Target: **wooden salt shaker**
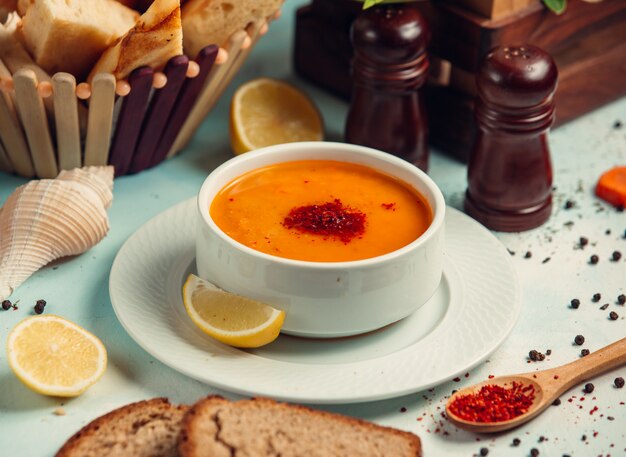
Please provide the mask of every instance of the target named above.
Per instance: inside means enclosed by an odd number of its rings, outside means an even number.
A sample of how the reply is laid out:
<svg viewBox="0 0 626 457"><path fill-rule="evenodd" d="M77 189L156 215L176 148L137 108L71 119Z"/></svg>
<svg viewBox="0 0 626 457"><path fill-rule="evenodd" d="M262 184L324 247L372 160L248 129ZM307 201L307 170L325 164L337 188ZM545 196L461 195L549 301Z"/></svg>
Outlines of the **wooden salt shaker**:
<svg viewBox="0 0 626 457"><path fill-rule="evenodd" d="M360 13L352 25L351 36L355 56L352 65L354 88L345 130L345 138L347 142L375 148L403 158L426 171L428 166L427 127L426 113L419 90L426 80L428 65L426 50L430 35L428 26L423 17L414 6L407 4L392 4L373 7Z"/></svg>
<svg viewBox="0 0 626 457"><path fill-rule="evenodd" d="M554 120L554 107L553 96L556 88L558 74L556 64L550 55L541 49L530 45L496 47L488 53L477 74L478 98L475 111L478 131L470 156L468 171L468 187L465 199L465 211L490 229L508 232L527 230L541 225L549 218L551 211L552 172L547 132Z"/></svg>

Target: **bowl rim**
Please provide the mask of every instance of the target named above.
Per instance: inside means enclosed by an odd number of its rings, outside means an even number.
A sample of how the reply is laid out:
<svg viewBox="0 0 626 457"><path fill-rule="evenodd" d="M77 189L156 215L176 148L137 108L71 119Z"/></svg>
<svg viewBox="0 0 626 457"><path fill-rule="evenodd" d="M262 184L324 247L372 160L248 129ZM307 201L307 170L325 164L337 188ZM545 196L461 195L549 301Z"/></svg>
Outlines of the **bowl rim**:
<svg viewBox="0 0 626 457"><path fill-rule="evenodd" d="M287 266L328 270L346 268L373 267L383 263L391 262L403 256L425 244L439 232L444 223L446 206L444 197L436 183L423 171L411 163L390 154L372 148L341 142L309 141L307 142L295 142L269 146L245 153L231 158L213 170L204 181L197 196L197 209L204 224L226 243L239 250L249 255ZM434 202L433 213L433 219L426 231L413 241L400 248L385 254L369 258L349 261L325 262L299 260L276 256L259 251L249 247L229 236L215 222L210 215L210 204L208 196L208 190L214 180L222 173L241 164L269 154L274 154L284 156L284 160L277 160L274 164L293 161L299 159L290 159L289 154L306 148L316 148L324 150L341 150L366 156L382 162L397 166L413 174L432 193ZM391 173L376 169L380 172L401 179ZM377 167L367 164L361 164L373 168ZM346 160L336 159L340 162L344 161L351 163ZM264 167L260 166L248 171ZM412 187L411 183L406 183Z"/></svg>

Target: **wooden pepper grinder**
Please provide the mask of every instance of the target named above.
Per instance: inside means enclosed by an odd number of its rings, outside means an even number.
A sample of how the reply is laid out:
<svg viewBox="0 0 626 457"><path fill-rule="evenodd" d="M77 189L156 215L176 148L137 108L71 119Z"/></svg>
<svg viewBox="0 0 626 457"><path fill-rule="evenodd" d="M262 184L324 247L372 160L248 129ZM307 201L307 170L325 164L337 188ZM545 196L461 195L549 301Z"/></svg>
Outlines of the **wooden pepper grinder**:
<svg viewBox="0 0 626 457"><path fill-rule="evenodd" d="M427 125L426 113L419 90L426 80L428 65L426 50L430 34L426 21L414 6L407 4L392 4L370 8L360 13L352 25L351 36L354 52L352 67L354 89L345 130L346 142L372 147L399 156L426 171L428 166Z"/></svg>
<svg viewBox="0 0 626 457"><path fill-rule="evenodd" d="M465 211L490 229L508 232L527 230L541 225L549 218L551 211L552 172L547 132L554 120L554 107L553 96L556 88L558 74L556 64L550 55L541 49L530 45L498 47L489 52L483 62L477 75L478 98L475 111L478 131L470 156L468 170L468 187L465 199Z"/></svg>

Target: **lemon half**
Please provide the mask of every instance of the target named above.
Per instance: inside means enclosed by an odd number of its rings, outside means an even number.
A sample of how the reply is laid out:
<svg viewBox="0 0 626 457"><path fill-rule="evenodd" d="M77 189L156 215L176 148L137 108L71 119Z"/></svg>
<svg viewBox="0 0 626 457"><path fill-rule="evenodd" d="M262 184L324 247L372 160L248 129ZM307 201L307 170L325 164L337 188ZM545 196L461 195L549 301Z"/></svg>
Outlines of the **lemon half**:
<svg viewBox="0 0 626 457"><path fill-rule="evenodd" d="M239 154L263 147L278 144L303 141L321 141L323 137L323 123L320 113L306 94L293 86L281 81L265 78L253 80L239 87L235 93L231 102L230 123L231 145L235 154Z"/></svg>
<svg viewBox="0 0 626 457"><path fill-rule="evenodd" d="M43 315L28 318L18 323L10 333L7 340L7 353L9 365L20 380L34 391L46 395L70 397L79 395L96 382L104 373L107 363L107 355L105 347L97 337L76 324L55 315Z"/></svg>

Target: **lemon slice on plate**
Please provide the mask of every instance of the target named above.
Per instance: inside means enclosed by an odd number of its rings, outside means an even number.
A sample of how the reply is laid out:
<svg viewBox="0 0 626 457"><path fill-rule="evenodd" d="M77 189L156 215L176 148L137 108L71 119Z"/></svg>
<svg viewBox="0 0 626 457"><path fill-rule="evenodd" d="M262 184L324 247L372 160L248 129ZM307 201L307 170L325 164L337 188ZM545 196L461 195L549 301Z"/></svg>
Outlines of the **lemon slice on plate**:
<svg viewBox="0 0 626 457"><path fill-rule="evenodd" d="M263 147L277 144L304 141L321 141L323 137L323 123L319 112L308 96L298 89L284 82L266 78L261 78L246 83L237 89L231 102L230 123L231 143L234 153L238 154Z"/></svg>
<svg viewBox="0 0 626 457"><path fill-rule="evenodd" d="M221 342L235 347L250 348L259 347L270 343L277 338L284 321L285 315L284 311L276 309L270 306L245 297L227 292L196 276L191 273L183 286L183 300L187 313L194 323L205 333Z"/></svg>
<svg viewBox="0 0 626 457"><path fill-rule="evenodd" d="M20 380L34 391L47 395L67 397L78 396L99 379L106 369L107 355L105 347L98 338L78 325L55 315L46 315L27 318L16 325L9 335L7 341L7 353L9 365Z"/></svg>

